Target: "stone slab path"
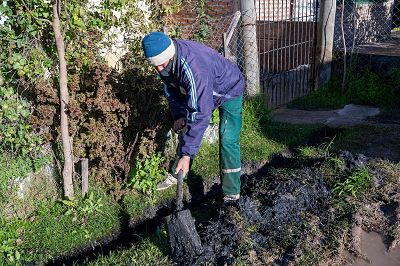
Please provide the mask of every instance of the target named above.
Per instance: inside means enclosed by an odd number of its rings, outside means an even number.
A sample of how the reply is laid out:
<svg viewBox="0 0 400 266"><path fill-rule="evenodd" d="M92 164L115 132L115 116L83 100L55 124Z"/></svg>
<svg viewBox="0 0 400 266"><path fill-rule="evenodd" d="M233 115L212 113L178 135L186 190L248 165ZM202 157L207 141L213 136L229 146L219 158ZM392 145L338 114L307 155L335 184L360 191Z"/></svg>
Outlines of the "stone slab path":
<svg viewBox="0 0 400 266"><path fill-rule="evenodd" d="M272 113L272 120L276 122L281 122L295 124L322 124L326 125L330 127L348 127L364 123L369 117L375 116L379 114L379 109L374 107L350 104L345 106L341 109L324 111L310 111L294 109L289 109L285 107L280 108L276 110Z"/></svg>

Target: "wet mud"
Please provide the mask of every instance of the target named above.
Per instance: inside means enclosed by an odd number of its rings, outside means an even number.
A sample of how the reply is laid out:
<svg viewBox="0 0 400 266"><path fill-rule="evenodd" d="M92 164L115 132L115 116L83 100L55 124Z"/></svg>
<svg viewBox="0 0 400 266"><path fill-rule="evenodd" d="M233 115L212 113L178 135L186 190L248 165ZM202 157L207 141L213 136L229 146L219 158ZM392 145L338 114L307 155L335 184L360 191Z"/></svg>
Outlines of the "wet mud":
<svg viewBox="0 0 400 266"><path fill-rule="evenodd" d="M243 263L245 265L342 265L347 264L349 253L358 258L363 258L363 253L360 247L360 233L364 230L368 231L373 230L384 235L388 243L387 247L396 246L400 236L400 213L398 209L400 197L399 188L400 166L383 161L370 159L361 154L354 155L349 152L344 151L310 159L301 158L294 153L279 154L270 162L253 175L244 175L242 182L243 197L233 206L225 206L217 200L208 203L207 208L197 210L196 227L201 239L203 251L200 255L190 254L173 258L176 265L231 265ZM340 197L332 191L337 182L346 180L355 170L366 167L372 179L368 190L355 197L350 195ZM206 218L200 216L208 215L200 211L214 213Z"/></svg>

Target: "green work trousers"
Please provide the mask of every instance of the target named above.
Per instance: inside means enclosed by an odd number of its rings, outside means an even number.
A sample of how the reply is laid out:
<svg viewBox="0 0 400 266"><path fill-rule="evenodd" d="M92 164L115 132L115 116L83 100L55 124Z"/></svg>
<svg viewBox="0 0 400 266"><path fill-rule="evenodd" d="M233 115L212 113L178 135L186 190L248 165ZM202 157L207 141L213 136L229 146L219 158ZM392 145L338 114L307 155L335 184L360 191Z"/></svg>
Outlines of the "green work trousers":
<svg viewBox="0 0 400 266"><path fill-rule="evenodd" d="M240 134L242 123L242 106L243 96L232 99L223 103L219 108L220 121L219 128L219 145L220 173L223 193L226 195L230 195L239 194L241 183L240 179L241 171L240 148ZM174 176L176 166L179 160L179 155L175 161L171 169Z"/></svg>
<svg viewBox="0 0 400 266"><path fill-rule="evenodd" d="M242 123L242 105L243 95L225 102L219 107L220 122L219 129L219 143L220 165L220 173L223 193L226 195L230 195L239 194L241 183L240 179L241 171L240 148L240 134Z"/></svg>

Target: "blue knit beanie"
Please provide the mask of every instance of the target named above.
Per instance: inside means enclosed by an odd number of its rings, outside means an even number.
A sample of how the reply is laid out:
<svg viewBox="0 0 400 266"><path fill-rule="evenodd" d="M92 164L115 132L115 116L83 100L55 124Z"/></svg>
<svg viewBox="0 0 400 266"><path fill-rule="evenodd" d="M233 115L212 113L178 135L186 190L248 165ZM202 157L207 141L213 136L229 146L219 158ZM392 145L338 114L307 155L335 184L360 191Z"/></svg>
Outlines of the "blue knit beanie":
<svg viewBox="0 0 400 266"><path fill-rule="evenodd" d="M155 66L160 65L166 62L170 59L175 55L175 47L172 40L165 34L161 32L152 32L145 36L142 41L142 46L145 56L151 65Z"/></svg>

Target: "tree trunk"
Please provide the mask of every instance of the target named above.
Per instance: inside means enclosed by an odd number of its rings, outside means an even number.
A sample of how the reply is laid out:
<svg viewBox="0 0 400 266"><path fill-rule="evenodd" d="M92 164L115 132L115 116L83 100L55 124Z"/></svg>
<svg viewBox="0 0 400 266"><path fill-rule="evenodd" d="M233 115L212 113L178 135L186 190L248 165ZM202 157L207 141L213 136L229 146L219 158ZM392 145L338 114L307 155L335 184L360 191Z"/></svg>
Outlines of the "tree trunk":
<svg viewBox="0 0 400 266"><path fill-rule="evenodd" d="M53 18L52 25L55 37L56 46L59 59L59 78L60 96L61 118L61 135L63 147L64 161L64 165L62 175L63 175L64 197L70 197L74 194L72 178L73 172L73 161L72 146L71 139L69 134L68 117L66 111L66 107L68 103L69 99L68 89L67 84L67 69L65 57L65 47L63 37L61 31L59 13L59 0L54 0L52 4L53 6Z"/></svg>

